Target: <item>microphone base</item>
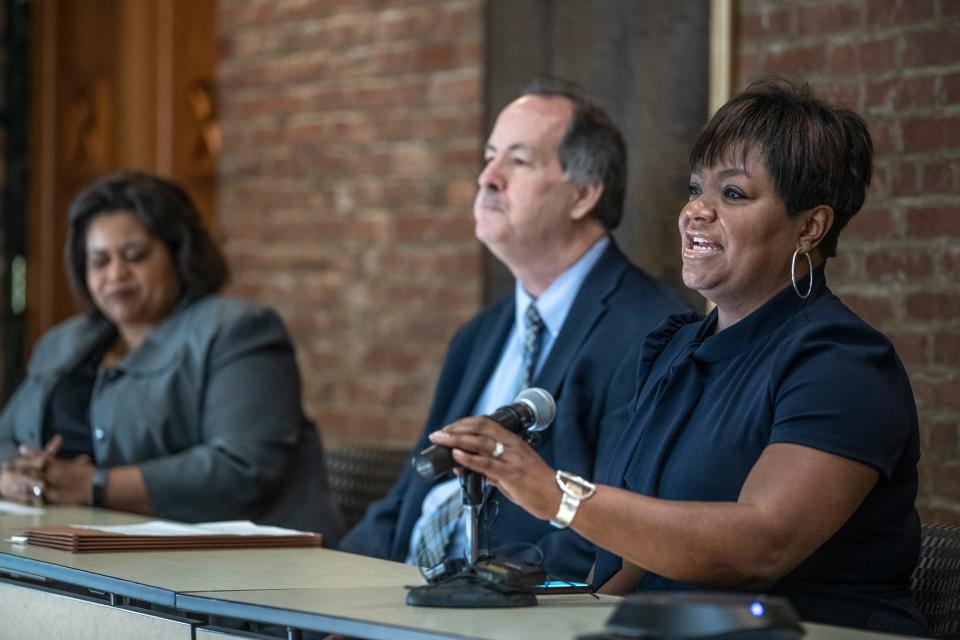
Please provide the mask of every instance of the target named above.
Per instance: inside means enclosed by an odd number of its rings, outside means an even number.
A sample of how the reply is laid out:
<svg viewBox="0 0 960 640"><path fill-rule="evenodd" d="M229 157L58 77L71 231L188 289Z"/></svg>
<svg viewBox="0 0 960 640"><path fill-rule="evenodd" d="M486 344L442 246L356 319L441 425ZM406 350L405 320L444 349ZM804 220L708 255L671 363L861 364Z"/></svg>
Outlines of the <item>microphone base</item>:
<svg viewBox="0 0 960 640"><path fill-rule="evenodd" d="M536 606L538 604L535 596L530 591L505 591L498 585L477 580L473 575L458 575L442 583L429 584L412 588L408 591L405 603L410 606L449 608L504 608Z"/></svg>
<svg viewBox="0 0 960 640"><path fill-rule="evenodd" d="M430 584L411 588L406 595L406 604L412 606L467 608L501 608L534 606L538 604L534 592L534 587L542 583L547 575L539 565L506 558L485 558L476 563L465 563L461 560L448 560L434 568L435 574L427 576Z"/></svg>

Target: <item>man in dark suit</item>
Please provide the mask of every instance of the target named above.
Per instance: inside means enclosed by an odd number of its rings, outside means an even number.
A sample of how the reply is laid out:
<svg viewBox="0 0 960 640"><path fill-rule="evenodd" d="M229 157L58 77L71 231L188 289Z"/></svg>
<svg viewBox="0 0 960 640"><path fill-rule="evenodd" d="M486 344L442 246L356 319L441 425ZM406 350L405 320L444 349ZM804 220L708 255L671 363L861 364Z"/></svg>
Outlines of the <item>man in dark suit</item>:
<svg viewBox="0 0 960 640"><path fill-rule="evenodd" d="M488 140L474 208L476 237L516 276L516 289L468 322L451 341L427 422L413 452L429 446L428 434L462 417L489 413L510 401L527 384L544 388L557 400L555 424L541 434L537 448L548 464L592 479L594 467L624 425L635 385L636 344L667 315L688 309L676 295L628 262L609 234L621 219L626 179L625 147L622 136L605 112L575 86L558 81L538 81L501 112ZM457 479L425 482L409 466L386 497L372 505L363 519L339 544L342 550L429 566L446 557L461 557L465 542ZM537 520L493 490L487 493L480 520L480 549L491 552L516 543L539 546L549 575L568 580L584 580L592 564L594 548L572 531L555 529L547 522ZM624 368L630 375L613 375L628 358Z"/></svg>

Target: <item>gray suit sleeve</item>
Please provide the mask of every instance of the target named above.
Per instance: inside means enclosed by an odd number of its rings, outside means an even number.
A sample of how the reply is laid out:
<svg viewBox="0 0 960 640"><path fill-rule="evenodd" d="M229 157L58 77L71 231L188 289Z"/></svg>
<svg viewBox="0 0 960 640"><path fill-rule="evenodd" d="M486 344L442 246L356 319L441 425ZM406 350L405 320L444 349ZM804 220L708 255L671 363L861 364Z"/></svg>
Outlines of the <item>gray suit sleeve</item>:
<svg viewBox="0 0 960 640"><path fill-rule="evenodd" d="M156 515L173 519L192 520L250 517L277 488L297 442L302 421L299 377L292 346L280 319L272 311L260 310L231 321L217 331L209 352L199 419L201 444L181 452L144 462L140 466Z"/></svg>
<svg viewBox="0 0 960 640"><path fill-rule="evenodd" d="M17 426L18 422L31 425L33 431L39 436L41 416L36 414L32 409L27 401L32 395L36 397L36 391L27 388L33 383L28 377L21 384L8 401L0 414L0 464L17 456L19 445L25 442L22 438L23 424L19 430ZM36 447L40 442L28 442Z"/></svg>
<svg viewBox="0 0 960 640"><path fill-rule="evenodd" d="M5 462L17 456L18 444L15 439L14 428L14 416L16 409L15 405L17 398L15 394L5 406L0 416L0 463Z"/></svg>

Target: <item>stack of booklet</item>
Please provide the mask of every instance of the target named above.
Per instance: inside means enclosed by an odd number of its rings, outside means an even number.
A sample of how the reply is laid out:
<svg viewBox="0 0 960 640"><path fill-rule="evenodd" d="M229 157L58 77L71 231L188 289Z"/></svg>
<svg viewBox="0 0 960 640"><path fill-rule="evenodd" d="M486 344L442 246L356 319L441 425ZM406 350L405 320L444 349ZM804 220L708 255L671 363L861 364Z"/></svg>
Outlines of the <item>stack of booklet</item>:
<svg viewBox="0 0 960 640"><path fill-rule="evenodd" d="M159 521L151 521L133 525L100 526L90 525L46 526L27 529L18 541L34 545L69 551L75 553L125 551L231 548L258 548L320 546L322 538L320 534L304 532L277 527L257 525L247 521L216 522L195 524L187 524Z"/></svg>

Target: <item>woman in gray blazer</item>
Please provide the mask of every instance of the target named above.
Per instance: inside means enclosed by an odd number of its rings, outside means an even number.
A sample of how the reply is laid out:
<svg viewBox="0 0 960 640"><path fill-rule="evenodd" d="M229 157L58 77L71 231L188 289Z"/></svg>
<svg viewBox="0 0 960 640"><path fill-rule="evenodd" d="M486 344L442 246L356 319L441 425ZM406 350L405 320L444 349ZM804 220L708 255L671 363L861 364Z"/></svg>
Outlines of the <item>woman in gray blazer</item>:
<svg viewBox="0 0 960 640"><path fill-rule="evenodd" d="M249 518L259 522L323 532L325 544L333 544L342 532L340 518L331 500L317 430L302 412L299 375L292 344L280 319L272 310L217 294L229 277L225 261L206 231L190 197L174 183L145 173L128 172L102 178L80 193L70 207L66 259L72 289L89 311L50 330L36 345L26 377L0 415L0 495L8 499L59 504L86 504L186 521Z"/></svg>

